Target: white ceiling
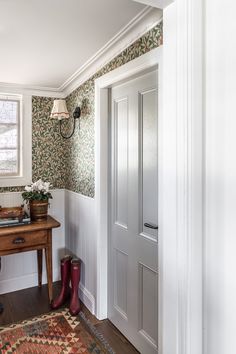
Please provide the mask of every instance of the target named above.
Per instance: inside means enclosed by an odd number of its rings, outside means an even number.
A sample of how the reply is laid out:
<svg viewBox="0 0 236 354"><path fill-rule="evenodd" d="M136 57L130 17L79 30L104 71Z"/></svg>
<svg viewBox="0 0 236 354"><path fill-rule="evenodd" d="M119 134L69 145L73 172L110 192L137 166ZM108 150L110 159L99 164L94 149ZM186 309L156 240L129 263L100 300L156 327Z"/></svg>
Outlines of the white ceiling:
<svg viewBox="0 0 236 354"><path fill-rule="evenodd" d="M0 0L0 82L32 86L59 87L77 70L84 64L128 23L144 9L144 5L128 0Z"/></svg>

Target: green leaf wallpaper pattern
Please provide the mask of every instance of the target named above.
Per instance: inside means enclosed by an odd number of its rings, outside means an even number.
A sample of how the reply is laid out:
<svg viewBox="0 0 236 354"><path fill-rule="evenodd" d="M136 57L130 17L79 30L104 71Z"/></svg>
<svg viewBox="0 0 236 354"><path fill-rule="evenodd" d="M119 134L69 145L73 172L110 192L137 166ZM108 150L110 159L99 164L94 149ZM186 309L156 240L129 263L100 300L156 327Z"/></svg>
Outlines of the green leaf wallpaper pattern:
<svg viewBox="0 0 236 354"><path fill-rule="evenodd" d="M35 181L41 178L45 181L48 181L52 184L53 188L65 188L65 171L66 167L65 158L65 142L59 133L59 128L58 121L50 118L54 98L37 97L33 96L32 99L32 180ZM14 187L0 188L0 192L17 191L23 191L24 186L20 187Z"/></svg>
<svg viewBox="0 0 236 354"><path fill-rule="evenodd" d="M82 194L90 197L94 197L94 190L95 186L94 181L94 167L95 163L94 154L94 137L95 139L94 128L95 124L94 103L95 79L136 58L161 45L162 43L162 23L160 23L122 52L87 81L69 95L66 99L69 112L72 113L76 106L81 105L83 100L87 98L88 104L88 108L89 114L84 115L81 117L80 130L77 128L74 135L67 143L67 155L68 167L66 170L66 183L65 188Z"/></svg>
<svg viewBox="0 0 236 354"><path fill-rule="evenodd" d="M59 133L59 127L58 120L50 118L53 102L53 98L33 97L32 100L32 128L33 132L32 141L32 155L33 177L33 182L40 178L45 181L48 181L52 184L53 188L65 188L65 182L66 158L65 153L65 141Z"/></svg>
<svg viewBox="0 0 236 354"><path fill-rule="evenodd" d="M50 118L50 115L54 98L47 98L34 96L32 100L32 164L33 168L32 175L34 181L40 178L51 183L54 188L65 188L70 190L90 197L94 197L94 150L95 126L94 101L95 79L144 54L162 44L162 23L160 23L144 35L127 48L88 80L70 94L66 99L67 103L67 107L71 115L76 107L82 105L82 101L86 98L88 109L81 117L80 122L76 122L76 126L75 133L71 139L65 140L59 135L59 126L58 121ZM10 187L6 188L0 188L0 192L15 191L21 191L24 187ZM74 120L70 119L63 124L63 130L68 133Z"/></svg>

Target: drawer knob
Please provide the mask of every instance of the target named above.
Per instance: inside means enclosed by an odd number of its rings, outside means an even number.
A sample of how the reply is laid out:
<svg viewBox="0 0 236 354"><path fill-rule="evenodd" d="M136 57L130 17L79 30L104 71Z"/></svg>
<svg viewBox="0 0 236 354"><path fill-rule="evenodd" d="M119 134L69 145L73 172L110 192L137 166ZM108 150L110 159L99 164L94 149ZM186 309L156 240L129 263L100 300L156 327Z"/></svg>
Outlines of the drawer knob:
<svg viewBox="0 0 236 354"><path fill-rule="evenodd" d="M23 237L19 237L13 240L13 244L20 244L25 243L25 239Z"/></svg>

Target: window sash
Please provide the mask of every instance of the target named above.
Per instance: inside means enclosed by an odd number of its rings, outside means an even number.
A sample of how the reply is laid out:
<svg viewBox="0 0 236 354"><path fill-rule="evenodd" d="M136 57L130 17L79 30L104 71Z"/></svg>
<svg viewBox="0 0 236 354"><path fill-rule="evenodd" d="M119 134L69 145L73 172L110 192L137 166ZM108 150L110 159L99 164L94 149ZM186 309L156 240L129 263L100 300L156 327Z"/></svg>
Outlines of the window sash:
<svg viewBox="0 0 236 354"><path fill-rule="evenodd" d="M8 122L1 122L0 120L0 129L8 126L12 126L16 127L17 133L17 139L16 146L12 147L7 146L5 147L0 147L0 155L3 150L7 153L7 152L12 150L12 151L16 150L16 171L14 172L11 171L2 173L0 169L0 177L15 177L20 176L21 172L21 153L20 149L21 143L21 136L20 131L21 133L20 118L20 100L18 99L14 99L0 96L0 102L11 102L16 103L17 107L16 112L16 120L14 123Z"/></svg>

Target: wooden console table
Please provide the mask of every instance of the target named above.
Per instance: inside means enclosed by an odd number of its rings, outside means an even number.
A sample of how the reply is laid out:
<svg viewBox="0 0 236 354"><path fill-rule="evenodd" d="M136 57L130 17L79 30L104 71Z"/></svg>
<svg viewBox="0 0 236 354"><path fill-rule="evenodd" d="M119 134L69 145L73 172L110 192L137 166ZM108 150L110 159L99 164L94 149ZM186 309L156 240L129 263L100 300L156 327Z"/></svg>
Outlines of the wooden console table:
<svg viewBox="0 0 236 354"><path fill-rule="evenodd" d="M46 266L47 270L48 292L50 304L53 297L52 278L53 280L52 259L52 229L60 226L60 223L50 216L49 216L45 221L37 222L32 222L31 224L18 226L2 227L0 229L0 256L3 256L23 252L37 250L38 272L38 286L41 287L42 283L42 252L45 248Z"/></svg>

